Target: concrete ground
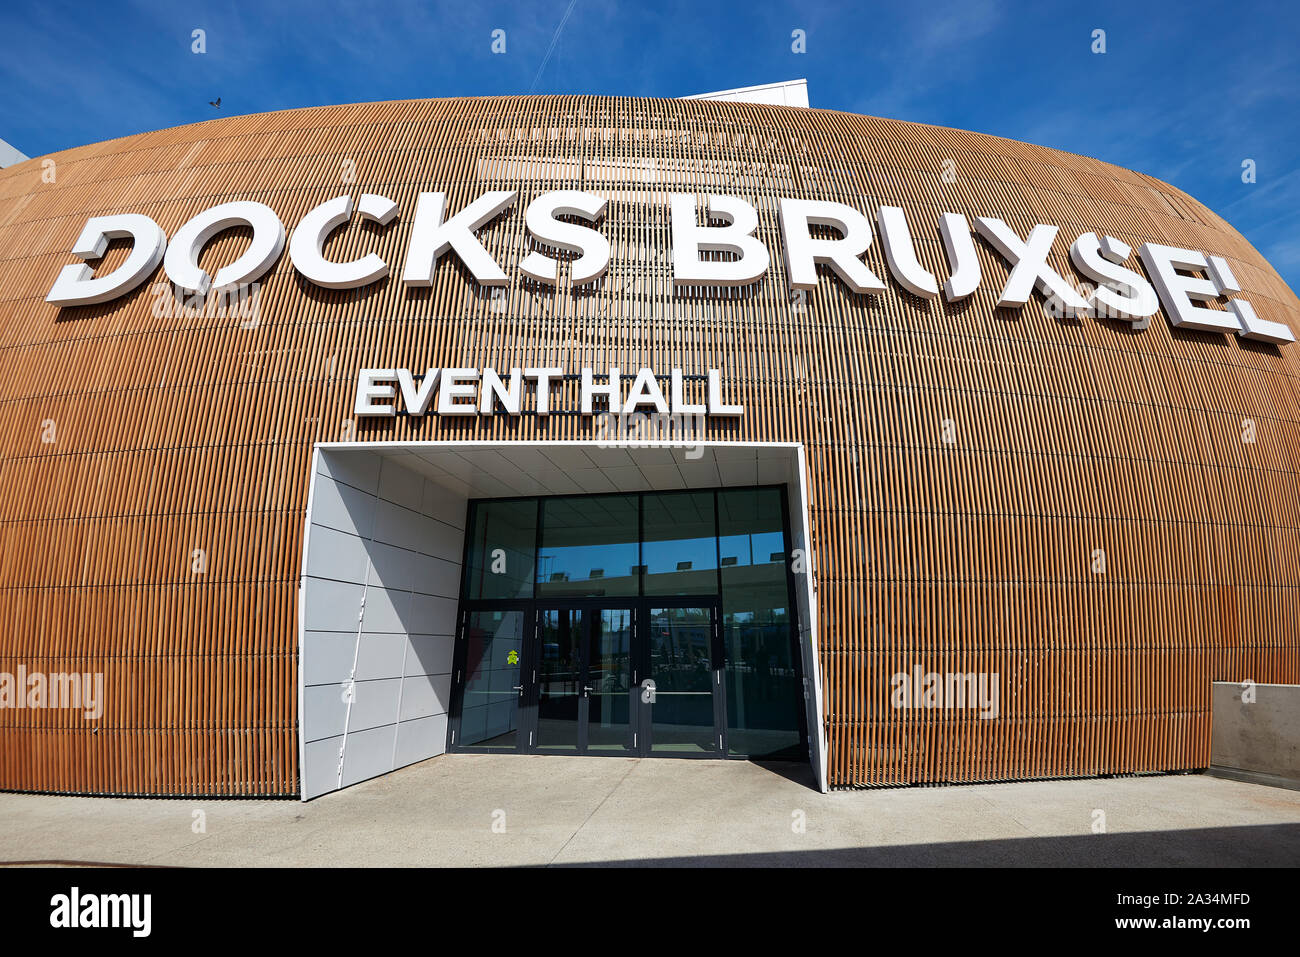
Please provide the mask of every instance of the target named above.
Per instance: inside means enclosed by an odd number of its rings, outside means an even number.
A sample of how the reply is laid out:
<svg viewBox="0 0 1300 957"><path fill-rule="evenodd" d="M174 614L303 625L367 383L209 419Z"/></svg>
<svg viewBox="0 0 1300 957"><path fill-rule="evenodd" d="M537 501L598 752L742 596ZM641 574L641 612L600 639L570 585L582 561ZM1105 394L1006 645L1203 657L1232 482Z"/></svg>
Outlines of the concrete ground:
<svg viewBox="0 0 1300 957"><path fill-rule="evenodd" d="M816 793L806 766L726 762L464 754L442 756L307 803L297 801L79 798L0 794L0 864L18 865L44 862L184 866L437 866L617 864L628 865L943 865L1294 866L1300 859L1300 792L1198 775L1080 780ZM1105 834L1093 831L1103 812ZM195 831L198 810L205 830Z"/></svg>

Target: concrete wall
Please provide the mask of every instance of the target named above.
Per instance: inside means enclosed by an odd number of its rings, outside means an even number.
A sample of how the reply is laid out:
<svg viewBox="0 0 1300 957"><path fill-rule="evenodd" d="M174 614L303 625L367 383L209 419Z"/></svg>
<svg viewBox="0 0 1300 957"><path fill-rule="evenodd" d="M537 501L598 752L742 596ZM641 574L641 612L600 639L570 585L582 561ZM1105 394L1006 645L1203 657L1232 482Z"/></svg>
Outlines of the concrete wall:
<svg viewBox="0 0 1300 957"><path fill-rule="evenodd" d="M319 449L308 516L301 604L300 695L302 794L304 800L439 754L445 750L458 587L460 582L466 500L378 453L364 451Z"/></svg>
<svg viewBox="0 0 1300 957"><path fill-rule="evenodd" d="M1300 788L1300 685L1266 684L1254 685L1254 703L1243 702L1243 684L1215 681L1212 691L1211 771L1233 777L1247 777L1253 780Z"/></svg>

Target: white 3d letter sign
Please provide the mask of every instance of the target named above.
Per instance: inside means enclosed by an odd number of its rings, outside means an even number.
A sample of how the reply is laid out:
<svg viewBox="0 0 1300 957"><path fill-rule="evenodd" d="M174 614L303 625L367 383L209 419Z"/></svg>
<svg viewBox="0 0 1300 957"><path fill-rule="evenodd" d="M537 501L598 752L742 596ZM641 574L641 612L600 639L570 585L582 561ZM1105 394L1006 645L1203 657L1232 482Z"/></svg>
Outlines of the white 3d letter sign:
<svg viewBox="0 0 1300 957"><path fill-rule="evenodd" d="M529 205L525 217L525 226L538 242L581 255L572 265L572 282L575 287L592 283L605 274L609 266L610 248L608 240L595 229L561 221L558 216L581 218L593 223L598 222L605 213L607 201L593 194L579 191L554 191L541 195ZM536 281L553 285L557 282L559 261L534 250L520 262L519 268L524 275Z"/></svg>
<svg viewBox="0 0 1300 957"><path fill-rule="evenodd" d="M977 290L981 277L981 272L970 229L965 216L951 213L943 213L940 218L940 230L950 267L950 278L945 282L944 289L945 298L949 301L959 301L968 297Z"/></svg>
<svg viewBox="0 0 1300 957"><path fill-rule="evenodd" d="M888 287L868 269L859 257L870 247L872 240L870 224L861 213L849 206L835 202L782 199L779 204L781 225L789 282L793 289L812 290L817 286L816 264L827 264L851 290L857 293L883 293ZM840 233L840 237L833 239L815 239L810 236L810 225L828 226Z"/></svg>
<svg viewBox="0 0 1300 957"><path fill-rule="evenodd" d="M246 201L234 201L210 208L198 214L181 227L173 237L164 259L164 268L169 278L179 288L197 294L224 293L257 280L276 262L284 248L285 230L278 216L264 204ZM222 268L212 278L198 266L199 255L208 242L225 230L243 226L252 227L253 235L249 248L234 262Z"/></svg>
<svg viewBox="0 0 1300 957"><path fill-rule="evenodd" d="M487 286L504 286L509 279L476 238L475 232L513 203L518 191L493 191L484 194L444 222L446 193L426 192L419 195L403 280L409 286L431 286L438 257L449 249L455 252L477 283Z"/></svg>
<svg viewBox="0 0 1300 957"><path fill-rule="evenodd" d="M1048 264L1058 227L1034 223L1025 238L1000 218L975 216L972 229L1009 264L1010 272L995 305L1021 310L1036 290L1065 314L1142 322L1163 307L1172 327L1228 333L1277 345L1296 341L1286 323L1262 320L1245 298L1224 257L1147 242L1138 251L1148 278L1124 265L1134 254L1127 242L1094 232L1081 233L1069 247L1069 262L1095 288L1080 288ZM111 239L131 239L132 250L121 266L98 278L86 263L66 266L57 276L46 301L60 307L102 303L132 291L154 271L160 259L171 282L192 293L224 292L255 281L274 265L284 247L285 229L276 214L262 203L236 200L203 211L181 227L169 242L151 218L136 213L90 218L71 252L85 261L102 257ZM940 298L940 281L918 254L925 239L900 206L878 205L874 223L855 207L834 201L778 197L777 214L788 288L808 293L837 280L853 293L881 296L890 288L865 262L878 229L887 272L900 287L927 301ZM758 235L759 215L754 206L735 195L707 195L702 211L694 193L668 194L673 287L743 287L764 281L772 256ZM611 244L601 230L610 200L585 190L554 190L536 195L524 211L524 229L534 246L517 262L518 274L527 281L559 289L564 269L573 288L599 284L611 265ZM416 202L401 280L406 287L432 287L440 257L453 252L472 281L486 287L504 287L511 279L477 234L516 202L518 190L486 191L448 218L448 193L421 191ZM353 218L353 197L343 194L318 205L300 220L288 249L293 268L306 280L323 288L356 289L388 277L389 265L373 252L349 262L333 262L323 255L329 236ZM949 268L941 290L945 302L963 301L976 293L983 278L970 223L965 215L942 211L937 224ZM254 238L241 256L210 278L197 264L203 248L222 231L251 226ZM397 205L384 196L361 193L354 208L359 217L386 227L398 217ZM454 414L470 414L469 384L442 370L439 381ZM670 405L653 381L643 380L631 390L632 407ZM518 382L491 381L492 401L510 407L516 402ZM827 266L834 278L819 276L818 266ZM1220 309L1198 304L1218 300Z"/></svg>
<svg viewBox="0 0 1300 957"><path fill-rule="evenodd" d="M116 269L103 277L93 277L91 267L85 264L64 266L45 301L62 307L102 303L126 294L135 288L153 272L163 257L167 239L161 228L149 217L137 213L90 218L73 246L72 253L85 261L102 258L111 239L132 239L133 246L125 261Z"/></svg>
<svg viewBox="0 0 1300 957"><path fill-rule="evenodd" d="M887 260L891 273L900 284L914 294L926 298L935 298L938 294L938 287L935 277L923 268L916 257L904 211L901 207L881 206L878 211L878 224L885 247Z"/></svg>
<svg viewBox="0 0 1300 957"><path fill-rule="evenodd" d="M708 220L721 225L697 225L695 194L672 194L670 201L674 285L740 286L754 283L761 279L770 262L769 250L753 235L758 225L757 213L753 206L734 196L712 195L708 197ZM701 261L700 251L720 251L734 254L739 258L725 261Z"/></svg>
<svg viewBox="0 0 1300 957"><path fill-rule="evenodd" d="M1023 240L1001 219L986 217L976 217L976 229L1013 267L996 306L1019 308L1026 304L1036 284L1045 295L1058 297L1064 306L1065 314L1073 316L1087 313L1088 304L1070 283L1048 265L1046 261L1058 230L1056 226L1037 225L1033 227L1027 240Z"/></svg>
<svg viewBox="0 0 1300 957"><path fill-rule="evenodd" d="M410 369L361 369L358 374L354 414L360 418L391 418L399 415L399 402L406 416L470 416L495 414L498 408L511 417L523 414L524 397L530 382L535 401L533 413L541 417L550 414L550 398L553 382L565 376L561 368L515 368L510 369L504 379L494 368L427 368L418 382ZM671 370L670 396L666 396L652 368L638 369L625 395L620 368L609 368L602 381L594 369L587 367L580 370L579 410L582 415L596 415L598 405L610 414L635 414L642 408L666 415L704 415L735 418L744 414L744 406L727 402L721 370L709 369L705 375L707 402L694 404L685 400L685 377L680 369Z"/></svg>
<svg viewBox="0 0 1300 957"><path fill-rule="evenodd" d="M1139 320L1150 317L1158 311L1159 302L1150 284L1138 274L1121 265L1133 254L1131 248L1121 241L1108 236L1099 239L1094 232L1081 234L1070 249L1071 261L1081 274L1099 284L1088 300L1091 313L1125 320Z"/></svg>
<svg viewBox="0 0 1300 957"><path fill-rule="evenodd" d="M348 263L337 263L326 260L323 255L324 244L331 233L351 218L353 206L351 196L343 195L321 204L303 217L290 240L289 255L296 270L308 280L324 288L345 289L361 287L385 277L389 271L388 265L374 252ZM362 218L387 226L398 214L397 204L383 196L362 194L356 208Z"/></svg>

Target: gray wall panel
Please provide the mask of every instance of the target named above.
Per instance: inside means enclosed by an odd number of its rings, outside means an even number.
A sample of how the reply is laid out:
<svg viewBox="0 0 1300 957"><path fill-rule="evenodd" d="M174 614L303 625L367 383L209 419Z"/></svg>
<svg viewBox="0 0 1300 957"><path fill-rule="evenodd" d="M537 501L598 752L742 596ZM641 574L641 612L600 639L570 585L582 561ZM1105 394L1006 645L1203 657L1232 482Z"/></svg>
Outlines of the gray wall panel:
<svg viewBox="0 0 1300 957"><path fill-rule="evenodd" d="M304 800L441 753L444 749L466 499L436 485L395 458L363 450L321 450L310 510L304 581L304 629L301 659Z"/></svg>

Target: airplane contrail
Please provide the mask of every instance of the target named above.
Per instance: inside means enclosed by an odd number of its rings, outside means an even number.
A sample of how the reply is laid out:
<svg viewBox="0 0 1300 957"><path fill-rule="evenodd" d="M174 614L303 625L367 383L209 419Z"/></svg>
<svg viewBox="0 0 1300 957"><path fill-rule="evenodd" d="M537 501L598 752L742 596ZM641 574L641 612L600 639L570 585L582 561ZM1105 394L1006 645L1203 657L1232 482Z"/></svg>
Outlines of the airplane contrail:
<svg viewBox="0 0 1300 957"><path fill-rule="evenodd" d="M562 31L576 4L577 0L571 0L557 28L550 44L529 89L529 93L533 92L554 50Z"/></svg>

